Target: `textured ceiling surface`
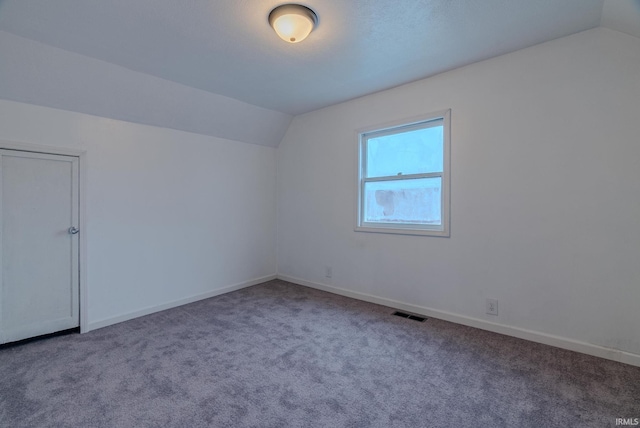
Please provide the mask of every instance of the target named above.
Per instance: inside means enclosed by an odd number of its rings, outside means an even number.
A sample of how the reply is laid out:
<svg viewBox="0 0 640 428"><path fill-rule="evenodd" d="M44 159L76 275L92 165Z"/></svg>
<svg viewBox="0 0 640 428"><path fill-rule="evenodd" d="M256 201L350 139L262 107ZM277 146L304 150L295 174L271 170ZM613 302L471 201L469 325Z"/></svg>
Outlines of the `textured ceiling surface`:
<svg viewBox="0 0 640 428"><path fill-rule="evenodd" d="M0 0L0 30L21 37L146 74L264 108L290 114L298 114L419 79L474 62L598 26L603 13L603 0L306 0L301 2L316 11L319 17L319 26L304 42L293 45L282 42L267 24L268 12L282 2L272 0Z"/></svg>

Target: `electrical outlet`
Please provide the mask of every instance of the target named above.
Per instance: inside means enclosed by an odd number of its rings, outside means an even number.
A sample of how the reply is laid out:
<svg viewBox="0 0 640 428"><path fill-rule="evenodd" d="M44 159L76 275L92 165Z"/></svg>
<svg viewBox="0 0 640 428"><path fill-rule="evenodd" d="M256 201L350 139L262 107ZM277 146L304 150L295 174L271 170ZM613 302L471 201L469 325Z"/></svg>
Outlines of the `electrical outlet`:
<svg viewBox="0 0 640 428"><path fill-rule="evenodd" d="M325 269L325 277L328 278L332 278L332 267L328 266L326 266Z"/></svg>
<svg viewBox="0 0 640 428"><path fill-rule="evenodd" d="M487 298L486 301L486 313L492 315L498 315L498 301L497 299L493 299Z"/></svg>

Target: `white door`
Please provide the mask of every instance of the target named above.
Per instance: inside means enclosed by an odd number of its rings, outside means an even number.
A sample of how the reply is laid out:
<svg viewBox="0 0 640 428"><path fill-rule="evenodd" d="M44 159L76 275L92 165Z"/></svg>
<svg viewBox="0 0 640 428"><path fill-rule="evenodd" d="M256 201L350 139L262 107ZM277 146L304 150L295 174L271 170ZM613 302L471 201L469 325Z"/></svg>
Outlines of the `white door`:
<svg viewBox="0 0 640 428"><path fill-rule="evenodd" d="M79 241L77 233L79 214L78 158L74 157L7 150L0 150L0 241L0 263L1 267L0 290L0 343L6 343L79 326L79 286L78 253Z"/></svg>

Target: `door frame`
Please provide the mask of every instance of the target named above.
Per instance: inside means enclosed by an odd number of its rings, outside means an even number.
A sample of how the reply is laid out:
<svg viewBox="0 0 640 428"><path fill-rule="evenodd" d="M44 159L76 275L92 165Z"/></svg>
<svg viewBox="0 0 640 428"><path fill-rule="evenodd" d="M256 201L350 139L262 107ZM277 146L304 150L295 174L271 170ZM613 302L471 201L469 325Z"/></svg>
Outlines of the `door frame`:
<svg viewBox="0 0 640 428"><path fill-rule="evenodd" d="M79 290L80 332L84 333L89 331L88 326L88 308L87 275L87 240L86 217L86 168L87 164L86 159L87 154L85 150L63 147L50 146L4 140L0 139L0 149L27 152L47 154L69 156L78 158L78 172L79 178L78 182L79 190L79 227L80 231L79 242L79 259L78 263L79 271Z"/></svg>

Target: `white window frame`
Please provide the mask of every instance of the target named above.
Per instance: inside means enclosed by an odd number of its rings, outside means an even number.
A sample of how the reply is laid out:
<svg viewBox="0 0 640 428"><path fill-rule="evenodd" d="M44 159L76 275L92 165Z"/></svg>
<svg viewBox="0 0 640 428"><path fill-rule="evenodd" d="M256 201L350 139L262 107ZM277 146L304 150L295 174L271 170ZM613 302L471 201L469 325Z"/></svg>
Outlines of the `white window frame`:
<svg viewBox="0 0 640 428"><path fill-rule="evenodd" d="M449 109L416 117L364 128L357 131L357 157L358 161L357 184L356 220L355 231L362 232L449 237L450 233L450 122L451 110ZM408 175L366 178L367 142L369 138L403 132L413 128L420 129L421 125L440 120L443 122L443 171L434 173L406 174ZM441 177L442 182L441 197L441 225L397 224L370 222L364 222L364 188L366 182L415 179Z"/></svg>

